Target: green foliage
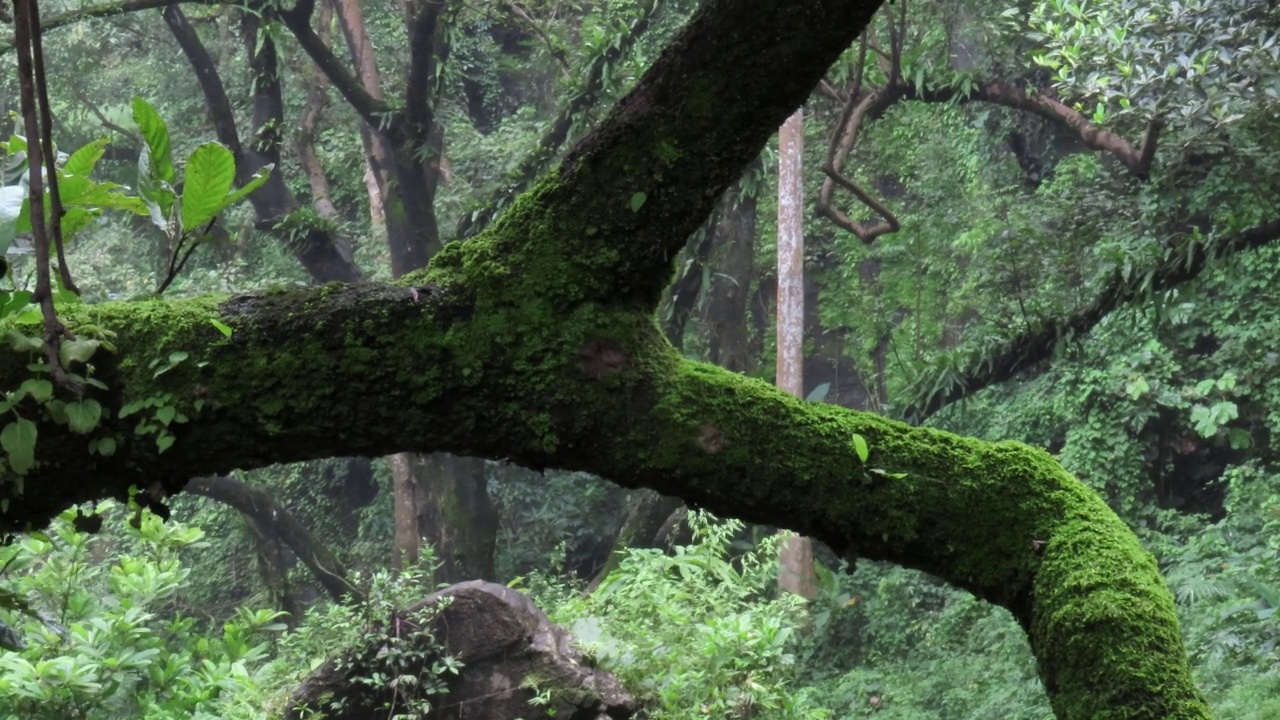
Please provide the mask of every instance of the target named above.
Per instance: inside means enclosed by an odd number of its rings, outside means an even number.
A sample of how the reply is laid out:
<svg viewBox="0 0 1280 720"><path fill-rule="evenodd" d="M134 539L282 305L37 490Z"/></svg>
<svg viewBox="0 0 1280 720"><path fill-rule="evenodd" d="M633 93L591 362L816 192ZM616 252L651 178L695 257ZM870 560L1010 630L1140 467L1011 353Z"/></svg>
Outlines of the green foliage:
<svg viewBox="0 0 1280 720"><path fill-rule="evenodd" d="M398 712L426 712L444 690L443 678L460 671L462 664L428 645L412 647L385 627L393 612L416 602L428 591L431 561L393 576L385 570L357 580L367 589L367 603L327 606L312 614L295 631L287 632L280 612L239 607L221 624L184 612L193 583L189 563L209 546L202 530L143 512L137 528L124 521L122 510L108 503L97 509L109 519L100 536L77 531L77 514L68 510L47 532L30 534L0 549L4 586L0 594L0 642L14 651L0 650L0 718L7 720L174 720L192 718L251 720L280 715L291 692L306 673L327 659L372 647L384 648L369 673L356 681L376 685L400 683ZM404 673L426 661L428 672L410 678Z"/></svg>
<svg viewBox="0 0 1280 720"><path fill-rule="evenodd" d="M86 720L208 718L220 717L220 703L252 688L282 624L277 622L279 612L240 610L214 637L203 637L198 620L170 612L187 585L190 572L181 559L203 544L200 530L145 514L138 528L117 522L121 516L106 506L99 508L113 518L111 537L89 536L73 528L74 512L65 513L46 534L32 534L0 550L7 592L23 600L30 612L0 611L0 619L18 631L26 647L19 652L0 652L0 717L25 720L82 718Z"/></svg>
<svg viewBox="0 0 1280 720"><path fill-rule="evenodd" d="M634 690L654 703L653 717L662 720L685 718L825 718L830 716L809 693L798 691L795 682L799 674L795 653L804 623L803 602L790 594L775 598L777 541L772 537L744 554L731 553L732 539L743 527L736 521L719 521L697 512L689 518L696 539L692 546L674 548L672 556L653 550L630 550L618 569L589 596L569 601L553 611L553 619L569 626L586 649Z"/></svg>
<svg viewBox="0 0 1280 720"><path fill-rule="evenodd" d="M590 580L609 551L621 525L626 506L627 492L588 474L550 471L540 474L494 463L488 466L490 492L501 517L497 538L496 564L499 578L509 579L545 569L550 556L582 580Z"/></svg>
<svg viewBox="0 0 1280 720"><path fill-rule="evenodd" d="M1135 0L1092 2L1085 0L1042 0L1031 5L1029 15L1020 7L1004 12L1014 29L1025 21L1029 39L1037 44L1032 60L1054 72L1054 80L1074 96L1097 98L1096 102L1084 109L1095 122L1107 122L1112 116L1137 115L1142 121L1170 113L1203 127L1232 122L1262 106L1274 107L1280 100L1280 39L1276 28L1277 10L1244 0L1212 1L1192 0L1172 4Z"/></svg>
<svg viewBox="0 0 1280 720"><path fill-rule="evenodd" d="M227 147L215 142L205 143L194 150L185 164L183 193L178 194L175 169L170 154L170 141L168 129L152 106L140 97L135 97L133 103L134 118L146 143L140 153L138 168L138 191L149 212L152 223L167 235L174 244L167 273L160 286L161 291L168 287L174 276L182 270L194 249L201 242L220 213L265 183L273 167L269 165L258 171L239 188L233 188L236 174L234 155Z"/></svg>

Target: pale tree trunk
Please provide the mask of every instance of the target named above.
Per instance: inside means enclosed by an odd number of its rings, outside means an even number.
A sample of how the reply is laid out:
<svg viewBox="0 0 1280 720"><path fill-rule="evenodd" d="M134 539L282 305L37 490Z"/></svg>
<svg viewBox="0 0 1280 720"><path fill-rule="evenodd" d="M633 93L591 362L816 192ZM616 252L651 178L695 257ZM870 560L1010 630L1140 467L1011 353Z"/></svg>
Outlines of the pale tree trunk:
<svg viewBox="0 0 1280 720"><path fill-rule="evenodd" d="M370 220L374 227L385 227L385 219L381 195L379 189L377 180L371 164L366 166L366 170L363 177L369 199Z"/></svg>
<svg viewBox="0 0 1280 720"><path fill-rule="evenodd" d="M802 166L804 125L802 108L790 116L779 130L778 224L777 231L778 292L777 297L777 356L776 383L779 388L798 397L803 397L804 273L803 267L804 245L803 231L804 215ZM812 539L787 533L780 551L778 587L808 599L815 597L817 592Z"/></svg>

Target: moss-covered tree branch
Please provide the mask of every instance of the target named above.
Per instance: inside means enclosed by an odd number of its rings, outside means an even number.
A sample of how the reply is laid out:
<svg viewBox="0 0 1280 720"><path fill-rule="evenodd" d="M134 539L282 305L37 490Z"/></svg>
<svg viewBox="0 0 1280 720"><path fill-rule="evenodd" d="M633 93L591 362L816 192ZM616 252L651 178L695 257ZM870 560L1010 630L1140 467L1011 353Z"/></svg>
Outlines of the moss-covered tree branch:
<svg viewBox="0 0 1280 720"><path fill-rule="evenodd" d="M1104 502L1042 452L1012 443L984 443L832 406L802 403L761 382L677 357L645 311L585 304L555 322L548 304L500 308L462 291L419 287L322 288L227 301L115 304L68 314L69 322L91 317L117 331L122 354L94 357L97 373L113 389L98 395L112 417L86 437L45 420L25 493L11 497L6 519L40 520L72 501L125 492L133 485L179 489L189 474L333 455L442 450L594 472L626 485L651 487L720 513L787 527L817 538L846 555L885 559L933 573L1009 609L1026 630L1060 718L1193 718L1209 716L1190 679L1172 604L1152 559ZM188 422L172 426L177 441L165 453L137 426L148 419L145 412L118 418L125 404L168 394ZM190 357L156 378L151 360L181 346ZM109 459L86 453L88 440L110 432L118 445ZM0 373L7 384L22 377L26 362L7 352ZM866 464L858 458L854 434L864 437L872 450ZM235 328L230 342L220 341L213 318Z"/></svg>
<svg viewBox="0 0 1280 720"><path fill-rule="evenodd" d="M73 332L105 343L69 366L102 382L80 399L30 391L12 409L38 431L33 456L4 477L0 531L41 524L71 503L141 491L153 503L194 476L328 456L440 451L593 472L625 485L650 487L721 513L795 529L848 555L884 559L929 571L1010 610L1026 631L1058 717L1168 720L1210 717L1191 680L1170 597L1151 557L1102 501L1043 453L1014 443L990 444L793 398L766 384L678 357L652 318L677 252L717 200L863 27L879 3L854 0L708 0L641 82L600 127L483 235L444 247L427 270L407 275L396 285L329 285L242 297L102 304L67 308L63 315ZM22 340L0 355L0 387L17 388L43 373ZM10 321L0 329L30 336L35 326ZM871 447L864 463L855 435Z"/></svg>

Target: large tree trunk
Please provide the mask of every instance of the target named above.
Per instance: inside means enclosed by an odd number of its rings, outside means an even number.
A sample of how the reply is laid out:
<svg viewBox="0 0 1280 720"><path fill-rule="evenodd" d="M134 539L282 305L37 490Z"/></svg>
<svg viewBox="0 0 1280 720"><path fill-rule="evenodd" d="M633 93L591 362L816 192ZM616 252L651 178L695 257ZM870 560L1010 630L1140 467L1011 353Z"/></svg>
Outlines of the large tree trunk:
<svg viewBox="0 0 1280 720"><path fill-rule="evenodd" d="M667 324L666 333L674 344L682 338L687 320L701 300L705 308L702 319L709 350L709 362L735 372L750 373L755 364L747 322L747 303L752 280L757 234L757 196L744 191L742 182L738 182L723 195L706 234L702 256L690 263L686 273L691 279L684 283L691 298L676 298L674 315L683 314L686 318ZM592 590L619 566L624 551L629 548L656 548L666 545L668 533L663 531L675 512L684 506L682 500L643 490L635 495L605 563L588 585ZM700 298L704 273L711 278L708 297ZM758 158L747 170L748 174L761 171L762 164Z"/></svg>
<svg viewBox="0 0 1280 720"><path fill-rule="evenodd" d="M395 494L395 560L398 567L412 566L420 558L422 540L429 542L440 565L435 574L436 582L448 583L495 578L494 558L499 517L489 498L483 460L474 458L457 457L444 452L420 455L401 453L390 458Z"/></svg>
<svg viewBox="0 0 1280 720"><path fill-rule="evenodd" d="M708 0L611 115L486 233L440 251L428 269L394 284L309 287L228 299L202 298L71 306L62 313L71 329L90 326L115 332L114 352L101 346L92 357L93 375L108 386L62 402L94 401L105 413L89 433L77 434L29 400L18 410L39 434L22 484L8 470L0 532L40 525L71 504L142 488L138 502L157 503L193 476L326 456L441 451L591 472L629 487L643 486L683 498L717 513L784 527L824 541L839 554L891 561L934 574L1008 610L1025 631L1056 715L1073 720L1191 720L1211 717L1193 682L1172 602L1151 555L1106 504L1044 452L1016 443L988 443L825 404L808 404L762 382L679 357L655 326L653 314L679 250L716 201L867 23L879 2ZM1260 245L1280 235L1280 221L1218 240L1203 252ZM28 352L0 352L0 387L18 388L30 375ZM180 349L187 358L157 377L151 364ZM151 429L168 417L173 448L159 446ZM864 463L855 434L871 449ZM180 408L186 422L158 411ZM213 320L234 330L224 338Z"/></svg>

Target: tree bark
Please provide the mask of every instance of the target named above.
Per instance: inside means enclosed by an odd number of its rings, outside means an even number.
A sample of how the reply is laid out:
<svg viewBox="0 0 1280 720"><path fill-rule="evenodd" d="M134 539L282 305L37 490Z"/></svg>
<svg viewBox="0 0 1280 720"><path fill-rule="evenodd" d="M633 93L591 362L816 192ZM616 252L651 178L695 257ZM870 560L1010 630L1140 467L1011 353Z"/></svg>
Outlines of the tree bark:
<svg viewBox="0 0 1280 720"><path fill-rule="evenodd" d="M804 397L804 339L805 311L803 154L804 150L804 116L801 108L786 119L778 133L779 155L777 233L777 271L778 277L776 386L796 397ZM808 599L816 598L817 588L812 539L783 532L784 536L779 552L779 588Z"/></svg>
<svg viewBox="0 0 1280 720"><path fill-rule="evenodd" d="M1149 552L1102 500L1045 453L1016 443L988 443L828 405L806 403L766 384L678 356L657 330L652 317L677 253L717 200L866 24L880 3L860 0L707 0L611 116L485 234L446 246L425 270L395 284L310 287L221 300L209 297L71 306L64 315L73 332L90 326L113 331L115 352L102 347L92 356L93 375L109 388L85 391L106 413L90 434L73 433L29 399L16 411L38 423L35 463L20 486L7 471L0 532L38 526L75 502L142 491L154 502L196 475L327 456L441 451L591 472L629 487L650 487L722 514L784 527L821 540L843 555L882 559L929 572L1009 610L1026 632L1047 694L1059 718L1178 720L1211 716L1191 677L1171 597ZM31 372L26 352L0 352L0 387L19 387ZM187 422L169 418L176 445L165 453L150 432L166 402L181 410ZM157 377L150 364L180 349L187 358ZM89 452L90 441L109 436L116 442L110 456ZM864 464L851 438L864 437L871 454ZM35 330L10 318L0 329ZM127 402L148 406L120 417ZM226 338L212 320L233 329Z"/></svg>

